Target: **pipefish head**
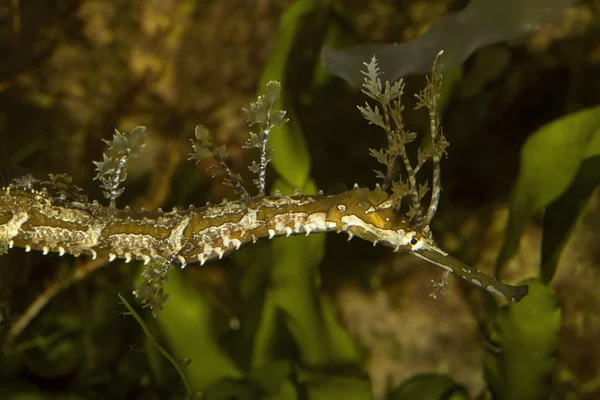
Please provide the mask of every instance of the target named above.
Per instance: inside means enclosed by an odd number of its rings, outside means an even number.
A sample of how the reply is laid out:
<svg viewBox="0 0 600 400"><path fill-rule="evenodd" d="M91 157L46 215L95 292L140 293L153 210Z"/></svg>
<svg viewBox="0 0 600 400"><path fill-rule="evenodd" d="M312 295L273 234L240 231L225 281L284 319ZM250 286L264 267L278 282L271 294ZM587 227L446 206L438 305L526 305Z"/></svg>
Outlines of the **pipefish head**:
<svg viewBox="0 0 600 400"><path fill-rule="evenodd" d="M374 190L355 188L350 191L344 208L340 209L342 216L342 224L349 234L355 235L373 243L393 247L394 251L405 252L412 252L424 249L438 249L428 227L419 227L409 223L407 219L401 213L394 209L388 193L377 186Z"/></svg>
<svg viewBox="0 0 600 400"><path fill-rule="evenodd" d="M511 302L519 302L528 292L527 286L512 286L501 283L454 258L439 248L433 239L429 226L420 227L410 224L402 214L393 208L388 194L379 188L372 191L365 189L355 188L343 196L345 202L343 208L339 202L335 212L343 212L340 219L343 230L347 231L350 236L357 236L373 243L393 247L395 252L409 252L443 269L448 273L453 273L477 286L482 288Z"/></svg>

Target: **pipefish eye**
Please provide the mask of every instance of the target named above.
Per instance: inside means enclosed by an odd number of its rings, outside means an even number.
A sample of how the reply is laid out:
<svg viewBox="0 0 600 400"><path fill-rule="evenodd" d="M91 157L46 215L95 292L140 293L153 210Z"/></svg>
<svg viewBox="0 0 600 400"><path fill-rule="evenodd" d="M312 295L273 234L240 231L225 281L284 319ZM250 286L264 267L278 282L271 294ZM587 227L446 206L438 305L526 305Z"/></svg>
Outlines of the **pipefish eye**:
<svg viewBox="0 0 600 400"><path fill-rule="evenodd" d="M418 243L418 239L416 237L416 235L412 237L410 241L410 244L414 246L415 245Z"/></svg>

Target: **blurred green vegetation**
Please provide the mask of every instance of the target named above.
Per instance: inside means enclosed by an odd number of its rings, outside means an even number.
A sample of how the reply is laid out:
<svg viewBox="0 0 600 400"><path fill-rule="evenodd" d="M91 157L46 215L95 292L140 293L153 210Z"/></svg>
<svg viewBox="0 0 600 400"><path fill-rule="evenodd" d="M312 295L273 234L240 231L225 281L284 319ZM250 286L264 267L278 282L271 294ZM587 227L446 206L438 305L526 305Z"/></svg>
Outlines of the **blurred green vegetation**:
<svg viewBox="0 0 600 400"><path fill-rule="evenodd" d="M600 397L600 326L598 280L600 219L598 195L600 99L597 0L568 7L559 21L516 43L491 45L478 50L460 67L445 73L442 126L451 145L442 166L443 195L433 229L442 247L491 274L530 285L530 294L517 305L502 305L485 292L453 281L448 294L435 301L428 297L437 268L381 249L333 235L285 238L259 243L215 264L173 272L164 290L173 296L155 319L129 295L139 279L139 265L115 263L104 266L87 260L12 251L0 258L0 343L8 343L0 355L0 399L151 399L174 398L223 399L592 399ZM467 1L282 0L270 2L167 0L152 2L61 0L52 5L36 0L13 0L0 5L0 125L0 162L23 165L40 174L66 172L93 198L102 199L91 161L99 159L115 127L125 131L140 124L148 127L148 145L133 165L121 203L146 208L198 205L236 196L206 171L210 163L185 163L195 125L204 123L228 149L230 166L248 182L253 178L246 167L257 154L242 149L247 133L242 112L269 80L282 82L282 105L291 121L273 132L274 159L269 174L270 190L314 192L344 183L373 187L375 162L366 149L382 147L386 139L362 120L356 106L365 102L360 93L324 73L318 61L321 46L343 47L364 42L408 41L418 36L437 16L462 9ZM427 129L428 120L422 113L406 113L409 129ZM424 76L407 77L407 93L415 93L423 86ZM164 347L172 356L190 384L185 386L176 368L160 353ZM136 309L138 321L119 299L118 292ZM406 96L406 110L412 109L414 98Z"/></svg>

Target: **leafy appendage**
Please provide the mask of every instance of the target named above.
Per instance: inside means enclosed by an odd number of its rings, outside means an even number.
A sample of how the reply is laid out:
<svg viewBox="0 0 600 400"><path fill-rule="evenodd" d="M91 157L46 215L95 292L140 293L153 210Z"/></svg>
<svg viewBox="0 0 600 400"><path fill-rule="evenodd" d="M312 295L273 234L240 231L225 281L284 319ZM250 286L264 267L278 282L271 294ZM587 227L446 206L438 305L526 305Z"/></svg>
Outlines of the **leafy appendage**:
<svg viewBox="0 0 600 400"><path fill-rule="evenodd" d="M138 126L127 134L115 130L115 134L112 141L104 140L108 147L107 152L103 154L103 161L95 162L97 174L93 180L100 180L105 198L109 199L111 208L116 208L116 199L124 192L124 188L118 187L127 179L126 163L128 159L138 157L145 144L146 134L146 128L142 126Z"/></svg>
<svg viewBox="0 0 600 400"><path fill-rule="evenodd" d="M437 61L442 52L440 52L436 57L429 76L426 79L426 87L415 97L419 100L415 109L426 108L429 114L430 130L430 142L428 147L425 151L419 152L419 158L418 162L421 166L431 157L433 164L433 176L431 200L425 217L424 224L428 226L437 210L441 189L441 173L440 162L443 155L447 155L446 150L448 145L440 125L440 114L437 106L439 101L442 82L442 75L437 69Z"/></svg>
<svg viewBox="0 0 600 400"><path fill-rule="evenodd" d="M41 184L46 191L50 194L54 201L64 204L71 202L88 203L88 198L82 189L74 184L71 176L67 174L48 174L49 179L41 182Z"/></svg>
<svg viewBox="0 0 600 400"><path fill-rule="evenodd" d="M146 265L142 273L144 281L138 285L137 289L133 293L141 302L143 306L151 309L153 317L157 316L158 311L163 310L166 303L169 299L170 295L164 292L164 285L168 277L168 273L172 264L169 260L165 260L165 262L151 262Z"/></svg>
<svg viewBox="0 0 600 400"><path fill-rule="evenodd" d="M396 160L400 158L404 164L408 179L409 191L405 194L411 196L410 210L416 219L421 213L415 174L406 153L405 145L416 139L416 134L405 129L402 117L403 106L401 100L404 88L404 84L402 78L392 85L389 81L382 83L377 60L373 57L369 63L364 63L367 71L362 71L364 79L362 92L372 99L378 102L379 106L372 107L368 102L363 106L358 106L359 111L368 122L381 128L385 131L388 142L388 149L383 158L383 151L378 153L370 152L380 163L385 160L386 170L383 181L382 188L387 191L393 183ZM401 199L394 199L394 204L401 204Z"/></svg>
<svg viewBox="0 0 600 400"><path fill-rule="evenodd" d="M434 63L431 74L427 79L426 86L417 96L418 102L416 109L424 107L429 110L431 136L427 148L417 150L417 164L412 163L406 147L417 139L417 133L407 130L404 125L402 114L404 107L401 102L404 86L402 79L392 84L388 81L382 82L377 61L374 56L369 63L364 63L366 70L361 72L364 76L362 92L379 104L372 107L368 102L358 108L362 115L369 123L377 126L385 131L388 142L388 150L369 150L371 156L386 167L386 172L375 170L377 178L383 179L382 189L391 191L392 206L399 211L404 197L410 197L407 215L411 221L419 226L428 226L437 209L440 193L440 161L448 144L442 132L437 104L439 100L442 78ZM433 178L431 188L427 182L421 184L417 180L417 174L425 163L432 158L433 163ZM431 189L431 201L425 214L421 202ZM395 181L397 173L395 169L398 159L403 167L405 178L401 176Z"/></svg>
<svg viewBox="0 0 600 400"><path fill-rule="evenodd" d="M395 209L400 209L402 204L402 200L410 191L408 184L400 179L398 181L392 182L392 193L390 197L392 202L392 207Z"/></svg>
<svg viewBox="0 0 600 400"><path fill-rule="evenodd" d="M377 150L373 149L369 149L369 154L373 157L380 163L386 166L387 167L389 162L388 158L389 154L388 150L386 149ZM382 171L378 170L374 170L375 174L376 172L376 177L385 180L386 176Z"/></svg>
<svg viewBox="0 0 600 400"><path fill-rule="evenodd" d="M257 148L260 150L260 158L259 163L253 162L249 169L259 176L253 181L258 188L259 196L265 196L266 176L266 168L272 157L272 149L268 144L268 138L273 128L284 124L289 121L285 116L287 111L275 109L281 95L281 84L276 81L269 81L266 86L265 95L258 97L257 101L252 103L248 109L244 109L247 115L246 122L249 127L258 126L258 133L251 132L250 137L243 147L248 149Z"/></svg>
<svg viewBox="0 0 600 400"><path fill-rule="evenodd" d="M197 141L191 140L194 152L190 153L189 160L195 160L199 161L206 158L212 158L218 163L210 168L214 176L225 175L224 182L227 186L231 186L240 195L242 199L248 199L249 195L243 184L243 180L239 174L235 174L228 166L225 161L228 155L225 146L215 147L210 136L209 129L199 124L195 129L195 134Z"/></svg>
<svg viewBox="0 0 600 400"><path fill-rule="evenodd" d="M249 127L258 126L258 132L250 132L250 137L243 146L243 148L250 149L256 148L260 150L260 159L258 163L254 160L248 169L259 176L254 182L258 189L258 196L265 196L266 176L266 167L272 159L272 149L268 144L268 138L273 128L285 124L289 120L285 117L286 111L274 109L280 99L281 87L280 82L270 81L266 86L265 95L259 96L256 102L251 103L249 108L243 109L247 115L246 122ZM210 168L214 175L225 175L225 184L233 187L243 199L248 199L250 195L244 186L240 175L232 172L225 162L227 152L224 146L215 147L210 137L210 133L206 127L198 125L195 131L197 141L192 140L194 152L190 154L190 160L200 160L206 158L214 158L218 164Z"/></svg>

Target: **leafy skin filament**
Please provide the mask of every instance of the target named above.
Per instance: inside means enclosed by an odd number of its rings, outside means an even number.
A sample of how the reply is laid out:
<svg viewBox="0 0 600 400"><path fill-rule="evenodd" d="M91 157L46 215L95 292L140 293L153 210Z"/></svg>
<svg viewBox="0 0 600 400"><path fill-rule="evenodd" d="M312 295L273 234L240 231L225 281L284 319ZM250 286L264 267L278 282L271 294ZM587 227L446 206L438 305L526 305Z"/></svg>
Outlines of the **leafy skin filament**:
<svg viewBox="0 0 600 400"><path fill-rule="evenodd" d="M10 185L0 191L0 250L13 247L78 256L84 255L107 258L111 261L118 259L165 263L179 262L182 266L219 259L258 239L304 234L331 232L347 232L350 238L356 236L373 243L390 247L396 252L410 252L487 290L512 302L518 302L527 292L526 287L515 287L501 283L451 257L436 246L428 227L419 228L411 224L397 211L390 206L389 194L378 187L373 190L356 187L348 191L333 195L300 195L269 197L257 197L198 208L192 207L185 210L155 211L120 209L100 205L96 202L72 204L42 191Z"/></svg>

